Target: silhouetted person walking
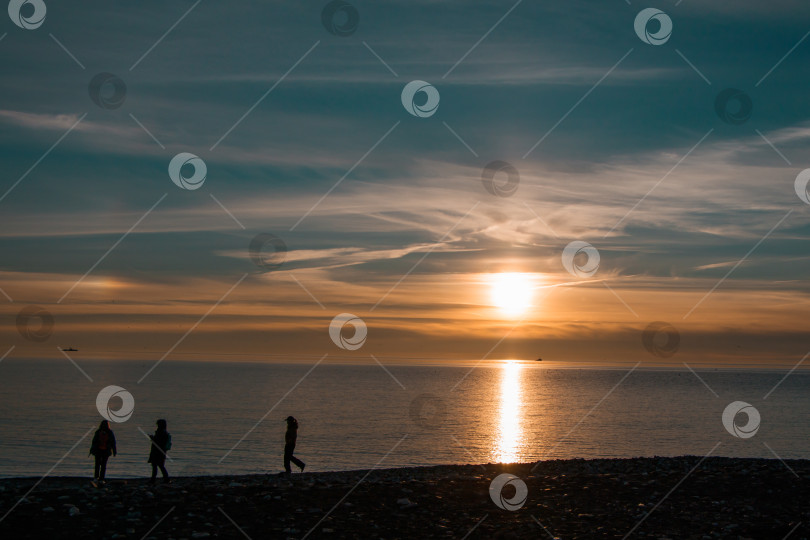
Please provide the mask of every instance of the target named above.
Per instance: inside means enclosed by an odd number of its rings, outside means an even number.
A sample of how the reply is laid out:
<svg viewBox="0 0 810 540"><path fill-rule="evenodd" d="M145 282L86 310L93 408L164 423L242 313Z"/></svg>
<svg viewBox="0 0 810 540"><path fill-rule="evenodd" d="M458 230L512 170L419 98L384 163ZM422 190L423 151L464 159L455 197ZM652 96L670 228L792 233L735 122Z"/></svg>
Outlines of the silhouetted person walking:
<svg viewBox="0 0 810 540"><path fill-rule="evenodd" d="M94 435L89 453L95 457L94 477L93 484L96 485L105 483L106 468L108 459L110 455L117 456L116 440L107 420L103 420Z"/></svg>
<svg viewBox="0 0 810 540"><path fill-rule="evenodd" d="M162 474L164 483L169 483L169 476L165 467L166 453L171 449L171 436L167 431L167 422L163 418L156 421L157 427L154 435L150 435L151 443L150 453L148 461L152 466L151 484L156 482L157 470L159 468Z"/></svg>
<svg viewBox="0 0 810 540"><path fill-rule="evenodd" d="M297 439L298 422L294 417L288 416L286 420L287 424L287 430L285 434L284 465L286 473L290 474L291 470L290 463L291 461L303 471L305 467L305 463L298 459L293 454Z"/></svg>

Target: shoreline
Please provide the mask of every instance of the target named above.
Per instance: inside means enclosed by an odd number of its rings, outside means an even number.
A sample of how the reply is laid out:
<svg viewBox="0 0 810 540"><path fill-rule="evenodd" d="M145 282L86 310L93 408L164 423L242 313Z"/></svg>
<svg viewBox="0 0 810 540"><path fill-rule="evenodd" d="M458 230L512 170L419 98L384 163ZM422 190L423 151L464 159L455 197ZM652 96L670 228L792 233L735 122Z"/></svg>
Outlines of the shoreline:
<svg viewBox="0 0 810 540"><path fill-rule="evenodd" d="M295 469L290 476L314 478L320 476L361 474L373 471L381 473L410 472L423 472L430 473L436 470L460 469L473 467L477 468L510 470L553 465L567 464L573 467L580 464L594 466L599 465L608 467L612 464L620 464L629 462L640 463L653 460L662 461L678 461L701 460L704 456L694 455L683 455L679 456L642 456L618 458L579 458L551 459L529 462L501 463L465 463L409 466L405 467L381 467L324 471L313 471L301 472ZM283 476L282 471L275 472L240 474L222 474L172 475L171 480L190 480L199 479L222 480L269 478ZM89 482L92 475L80 476L39 475L41 476L24 476L0 477L0 487L9 482L24 481L42 481L41 485L45 483L58 481L73 482ZM749 462L753 463L764 462L769 463L774 462L800 465L805 464L810 468L810 458L790 458L786 459L770 458L718 456L709 456L704 461ZM107 478L108 482L124 484L136 484L149 479L147 475L130 477L119 477L112 475Z"/></svg>
<svg viewBox="0 0 810 540"><path fill-rule="evenodd" d="M641 458L554 460L517 464L453 465L306 473L175 477L170 484L148 485L148 479L109 479L106 486L94 489L86 477L0 478L0 533L14 538L78 538L212 538L465 538L622 538L632 531L631 538L675 538L806 538L810 533L810 513L804 504L810 494L810 460L686 456ZM490 496L491 481L503 473L514 474L527 488L525 503L513 510L499 508ZM507 500L515 495L514 487L505 486L501 493ZM17 503L36 484L28 496Z"/></svg>

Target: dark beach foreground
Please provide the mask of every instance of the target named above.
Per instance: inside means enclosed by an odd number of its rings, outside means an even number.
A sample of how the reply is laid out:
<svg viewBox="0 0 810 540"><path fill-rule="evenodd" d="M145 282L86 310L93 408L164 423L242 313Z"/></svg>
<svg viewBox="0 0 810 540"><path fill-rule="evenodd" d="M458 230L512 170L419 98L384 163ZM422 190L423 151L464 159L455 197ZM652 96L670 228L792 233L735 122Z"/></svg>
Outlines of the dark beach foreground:
<svg viewBox="0 0 810 540"><path fill-rule="evenodd" d="M150 486L147 480L110 480L105 487L94 489L86 478L45 478L10 512L39 479L7 479L0 481L0 513L7 514L0 524L2 538L167 538L180 539L207 538L405 538L653 538L690 539L729 538L798 539L810 536L810 461L721 458L680 457L597 460L556 460L533 464L444 466L363 471L294 474L290 477L267 475L174 478L171 484ZM491 480L507 471L524 481L529 493L522 507L513 511L498 508L489 495ZM502 494L509 499L516 492L507 485Z"/></svg>

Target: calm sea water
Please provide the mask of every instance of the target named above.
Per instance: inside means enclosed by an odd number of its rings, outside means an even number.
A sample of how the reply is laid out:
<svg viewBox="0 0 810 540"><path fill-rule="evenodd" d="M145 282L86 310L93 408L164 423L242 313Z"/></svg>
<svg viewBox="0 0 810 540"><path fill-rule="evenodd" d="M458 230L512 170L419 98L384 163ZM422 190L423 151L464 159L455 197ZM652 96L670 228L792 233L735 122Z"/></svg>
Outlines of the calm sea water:
<svg viewBox="0 0 810 540"><path fill-rule="evenodd" d="M152 363L81 361L92 383L67 361L4 360L0 366L0 476L41 476L61 460L52 475L91 475L93 460L87 456L91 435L81 438L102 419L96 408L96 395L106 385L118 385L133 393L135 412L127 422L113 424L120 454L109 465L108 477L146 476L149 443L142 431L152 433L156 418L166 418L174 440L168 470L179 475L280 472L286 416L295 415L300 423L297 455L307 463L307 471L317 471L441 464L569 458L704 455L720 442L713 455L754 457L810 458L810 376L797 370L771 391L787 372L698 371L701 380L689 371L657 371L618 369L549 369L531 363L494 362L470 371L469 367L349 365L320 364L305 377L312 365L193 362L164 362L141 383L137 383ZM728 404L740 400L753 405L761 415L760 429L752 438L734 438L724 427L720 417Z"/></svg>

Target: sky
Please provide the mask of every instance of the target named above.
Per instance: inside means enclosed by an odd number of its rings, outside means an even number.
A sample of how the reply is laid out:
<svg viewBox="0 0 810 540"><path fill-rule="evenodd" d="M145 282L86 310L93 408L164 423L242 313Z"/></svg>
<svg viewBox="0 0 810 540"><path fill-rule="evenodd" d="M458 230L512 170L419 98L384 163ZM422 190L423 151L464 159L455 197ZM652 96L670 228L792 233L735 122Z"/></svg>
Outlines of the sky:
<svg viewBox="0 0 810 540"><path fill-rule="evenodd" d="M47 16L38 28L20 28L7 16L0 23L0 156L0 217L2 350L15 357L60 357L57 347L76 347L81 358L315 360L319 358L473 361L508 358L576 362L713 365L794 366L810 349L807 338L810 209L794 189L797 175L809 166L810 5L802 2L568 2L490 1L212 2L46 2ZM633 26L639 12L653 6L672 22L672 34L662 44L646 43ZM193 153L208 171L199 189L181 189L169 175L172 157ZM329 337L330 322L344 312L362 321L367 333L359 348L342 348ZM433 86L439 105L418 117L404 107L402 92L412 80ZM51 314L54 326L43 341L26 340L17 315L29 305ZM264 255L256 265L248 246L262 233L280 239L287 252ZM106 72L123 81L120 104L107 83L94 103L91 80ZM590 273L587 253L562 261L570 242L588 243L599 255L599 266ZM489 191L481 175L496 160L518 172L511 185L500 172ZM737 111L738 100L716 106L718 95L730 88L751 99L751 111ZM641 26L657 36L660 18ZM422 91L410 102L425 108ZM352 342L351 324L340 335Z"/></svg>

